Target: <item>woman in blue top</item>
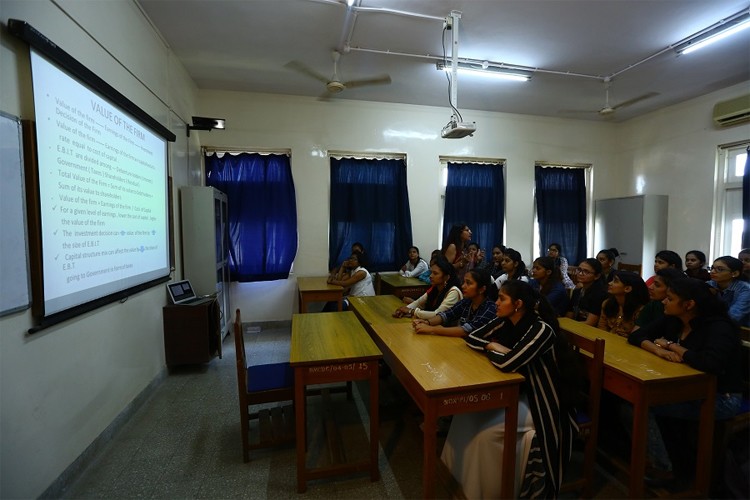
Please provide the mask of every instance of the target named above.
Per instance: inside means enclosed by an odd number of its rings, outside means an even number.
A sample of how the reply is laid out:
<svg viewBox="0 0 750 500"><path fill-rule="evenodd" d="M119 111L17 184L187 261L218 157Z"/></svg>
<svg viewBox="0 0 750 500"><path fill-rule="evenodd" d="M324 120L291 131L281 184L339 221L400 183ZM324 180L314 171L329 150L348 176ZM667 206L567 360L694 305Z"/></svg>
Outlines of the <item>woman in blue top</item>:
<svg viewBox="0 0 750 500"><path fill-rule="evenodd" d="M463 337L485 324L495 317L495 307L494 298L497 290L492 285L489 272L483 269L471 269L465 276L462 287L463 299L446 311L441 312L431 318L413 320L413 326L417 334L428 334L459 337Z"/></svg>
<svg viewBox="0 0 750 500"><path fill-rule="evenodd" d="M746 327L750 326L750 286L742 273L743 265L740 260L731 256L724 256L718 258L714 261L710 271L711 280L707 283L718 289L720 293L721 300L726 303L729 309L728 313L730 317L741 325Z"/></svg>
<svg viewBox="0 0 750 500"><path fill-rule="evenodd" d="M562 282L561 275L561 271L552 256L540 257L533 262L531 272L532 279L530 284L542 294L548 301L559 316L564 316L568 307L569 299L567 291Z"/></svg>

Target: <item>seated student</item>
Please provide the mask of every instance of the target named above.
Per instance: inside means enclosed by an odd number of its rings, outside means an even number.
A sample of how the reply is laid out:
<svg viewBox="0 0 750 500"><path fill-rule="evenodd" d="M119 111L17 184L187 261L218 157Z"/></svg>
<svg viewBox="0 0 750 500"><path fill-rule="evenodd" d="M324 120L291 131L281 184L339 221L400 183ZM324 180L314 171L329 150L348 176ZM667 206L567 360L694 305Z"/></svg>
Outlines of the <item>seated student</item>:
<svg viewBox="0 0 750 500"><path fill-rule="evenodd" d="M585 322L588 326L597 326L602 304L607 297L607 293L601 275L601 265L600 261L594 258L588 258L581 262L576 270L576 274L578 285L573 291L566 316L577 321Z"/></svg>
<svg viewBox="0 0 750 500"><path fill-rule="evenodd" d="M431 274L431 269L429 266L423 273L419 275L418 279L426 283L432 283L430 278ZM430 260L429 265L432 266L438 256L443 256L438 248L432 251Z"/></svg>
<svg viewBox="0 0 750 500"><path fill-rule="evenodd" d="M651 285L647 287L650 300L643 308L635 321L636 329L647 325L662 317L664 308L663 301L666 297L667 290L672 280L684 277L683 273L676 269L672 268L661 269L657 272Z"/></svg>
<svg viewBox="0 0 750 500"><path fill-rule="evenodd" d="M520 280L525 282L529 281L527 269L520 253L514 249L510 248L506 248L501 263L504 273L494 281L495 286L499 289L502 283L508 280Z"/></svg>
<svg viewBox="0 0 750 500"><path fill-rule="evenodd" d="M664 303L664 317L631 333L628 339L629 343L642 348L668 361L687 364L695 369L716 375L716 394L714 415L716 419L726 419L736 415L740 409L742 384L740 357L741 353L739 329L726 314L726 305L711 293L709 286L704 282L692 278L682 277L671 281ZM681 435L678 442L668 442L666 449L662 436L667 429L659 427L652 415L698 421L701 401L691 401L650 407L648 447L650 458L660 477L665 479L670 476L673 460L692 455L684 450L678 450L691 435ZM687 467L691 470L677 471L692 474L694 469Z"/></svg>
<svg viewBox="0 0 750 500"><path fill-rule="evenodd" d="M604 282L607 283L612 280L614 276L612 272L616 270L616 265L617 257L619 257L619 253L616 248L611 248L602 250L597 254L596 258L600 263L602 268L601 275Z"/></svg>
<svg viewBox="0 0 750 500"><path fill-rule="evenodd" d="M625 337L633 330L636 324L636 320L649 298L648 289L640 276L633 272L616 270L612 280L608 284L608 298L603 302L597 328Z"/></svg>
<svg viewBox="0 0 750 500"><path fill-rule="evenodd" d="M408 253L408 260L402 267L399 272L400 276L418 278L423 273L429 269L429 267L426 261L420 257L419 250L416 246L410 246Z"/></svg>
<svg viewBox="0 0 750 500"><path fill-rule="evenodd" d="M746 278L746 280L750 282L750 248L745 248L740 251L738 255L738 259L742 262L743 266L743 274Z"/></svg>
<svg viewBox="0 0 750 500"><path fill-rule="evenodd" d="M479 247L479 244L475 242L470 242L467 247L469 259L469 264L468 262L469 269L474 268L484 268L488 267L488 263L485 260L485 251Z"/></svg>
<svg viewBox="0 0 750 500"><path fill-rule="evenodd" d="M681 257L675 252L668 250L663 250L656 253L654 264L654 274L660 269L669 268L674 268L682 272L683 270ZM649 286L655 277L651 276L646 282L646 285Z"/></svg>
<svg viewBox="0 0 750 500"><path fill-rule="evenodd" d="M564 316L567 309L569 300L568 293L562 282L560 268L556 265L554 257L539 257L533 263L531 271L532 278L530 282L531 286L540 291L541 295L545 297L559 316Z"/></svg>
<svg viewBox="0 0 750 500"><path fill-rule="evenodd" d="M502 372L518 372L526 378L519 397L517 430L514 436L505 436L505 408L458 414L453 419L440 457L462 488L467 498L499 498L502 486L501 475L504 443L507 438L516 440L516 463L522 461L516 472L515 498L556 498L564 471L571 455L573 433L576 426L570 410L572 406L565 393L565 386L576 386L575 374L569 368L574 365L567 360L572 353L563 334L559 329L556 314L546 300L528 284L517 280L503 282L496 305L496 317L483 327L472 332L465 340L468 346L486 354L490 362Z"/></svg>
<svg viewBox="0 0 750 500"><path fill-rule="evenodd" d="M700 279L703 281L707 281L711 279L708 271L705 267L706 265L706 256L702 251L696 250L691 250L685 254L685 275L692 278Z"/></svg>
<svg viewBox="0 0 750 500"><path fill-rule="evenodd" d="M344 268L343 262L340 266L335 267L330 270L329 277L338 280L342 280L348 277ZM354 253L354 252L358 252L364 256L365 252L363 244L359 242L354 242L351 246L351 251L350 255ZM344 262L345 262L349 259L345 259Z"/></svg>
<svg viewBox="0 0 750 500"><path fill-rule="evenodd" d="M340 279L330 276L327 281L329 284L338 285L344 287L344 292L345 296L374 296L375 292L370 274L364 266L366 262L363 254L355 251L351 254L350 258L343 263L342 267L345 271L346 279ZM335 302L330 302L325 305L324 311L333 311L337 310L337 306ZM348 310L348 301L346 297L344 297L342 310Z"/></svg>
<svg viewBox="0 0 750 500"><path fill-rule="evenodd" d="M727 304L729 316L736 321L742 326L750 327L750 284L746 281L742 272L743 265L740 260L730 256L723 256L715 260L710 271L711 280L707 283L711 286L719 290L719 296L722 301Z"/></svg>
<svg viewBox="0 0 750 500"><path fill-rule="evenodd" d="M441 254L433 261L430 278L432 285L422 296L406 305L395 310L393 316L398 318L404 316L428 319L443 311L447 310L460 301L463 297L459 287L454 267Z"/></svg>
<svg viewBox="0 0 750 500"><path fill-rule="evenodd" d="M490 321L495 315L495 305L493 301L496 291L486 270L478 269L467 271L462 288L464 298L448 310L440 312L432 318L422 319L414 319L412 323L416 333L459 337L463 337Z"/></svg>
<svg viewBox="0 0 750 500"><path fill-rule="evenodd" d="M560 271L562 278L562 283L566 289L572 289L576 287L568 273L568 261L562 254L561 244L556 243L552 243L548 246L547 255L553 258Z"/></svg>
<svg viewBox="0 0 750 500"><path fill-rule="evenodd" d="M497 280L504 272L501 263L506 249L504 245L498 244L492 247L492 257L491 262L488 269L491 275L493 281Z"/></svg>

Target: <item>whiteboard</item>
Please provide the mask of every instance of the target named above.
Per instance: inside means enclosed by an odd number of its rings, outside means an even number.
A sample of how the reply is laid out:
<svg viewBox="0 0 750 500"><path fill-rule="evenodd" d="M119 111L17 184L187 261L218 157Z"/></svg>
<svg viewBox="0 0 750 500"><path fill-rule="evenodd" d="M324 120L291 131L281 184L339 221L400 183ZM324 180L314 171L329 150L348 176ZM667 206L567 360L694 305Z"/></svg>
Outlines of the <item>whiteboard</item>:
<svg viewBox="0 0 750 500"><path fill-rule="evenodd" d="M0 111L0 184L0 316L27 309L30 303L29 296L28 257L26 234L26 222L21 123L18 118Z"/></svg>

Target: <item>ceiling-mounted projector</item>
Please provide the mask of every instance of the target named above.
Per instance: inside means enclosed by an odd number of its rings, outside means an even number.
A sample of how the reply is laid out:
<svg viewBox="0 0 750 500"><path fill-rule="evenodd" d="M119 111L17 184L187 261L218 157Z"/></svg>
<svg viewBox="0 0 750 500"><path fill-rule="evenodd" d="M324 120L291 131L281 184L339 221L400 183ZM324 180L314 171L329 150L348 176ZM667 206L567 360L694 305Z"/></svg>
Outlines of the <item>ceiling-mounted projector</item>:
<svg viewBox="0 0 750 500"><path fill-rule="evenodd" d="M473 134L476 130L476 122L458 122L452 119L447 125L443 127L441 134L442 138L462 138Z"/></svg>

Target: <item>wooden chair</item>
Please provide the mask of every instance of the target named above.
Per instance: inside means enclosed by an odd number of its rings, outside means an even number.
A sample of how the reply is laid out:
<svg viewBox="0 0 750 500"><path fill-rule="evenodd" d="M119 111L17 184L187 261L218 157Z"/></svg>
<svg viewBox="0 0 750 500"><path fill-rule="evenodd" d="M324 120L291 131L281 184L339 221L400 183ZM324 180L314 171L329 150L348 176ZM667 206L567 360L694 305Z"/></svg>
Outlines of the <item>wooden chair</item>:
<svg viewBox="0 0 750 500"><path fill-rule="evenodd" d="M641 275L642 269L642 265L640 264L627 264L622 262L618 264L618 270L621 270L633 272L638 273L636 274Z"/></svg>
<svg viewBox="0 0 750 500"><path fill-rule="evenodd" d="M724 483L724 472L727 453L730 443L743 431L750 429L750 328L741 326L742 356L741 372L743 389L742 393L743 399L739 414L729 419L716 421L715 425L712 467L712 493L723 498L727 493Z"/></svg>
<svg viewBox="0 0 750 500"><path fill-rule="evenodd" d="M240 310L237 308L234 326L234 335L236 351L236 366L237 370L243 461L248 463L250 450L292 442L295 438L295 429L293 405L251 412L251 406L275 402L294 401L294 374L288 362L248 366L242 329ZM258 443L249 443L250 422L258 418L259 436Z"/></svg>
<svg viewBox="0 0 750 500"><path fill-rule="evenodd" d="M602 338L591 339L568 332L568 339L574 350L578 352L585 366L588 379L588 391L582 398L584 402L576 417L579 428L578 438L584 440L585 444L581 478L564 483L561 488L561 492L576 491L581 491L581 498L590 498L592 491L599 426L600 402L603 383L603 373L605 342Z"/></svg>

